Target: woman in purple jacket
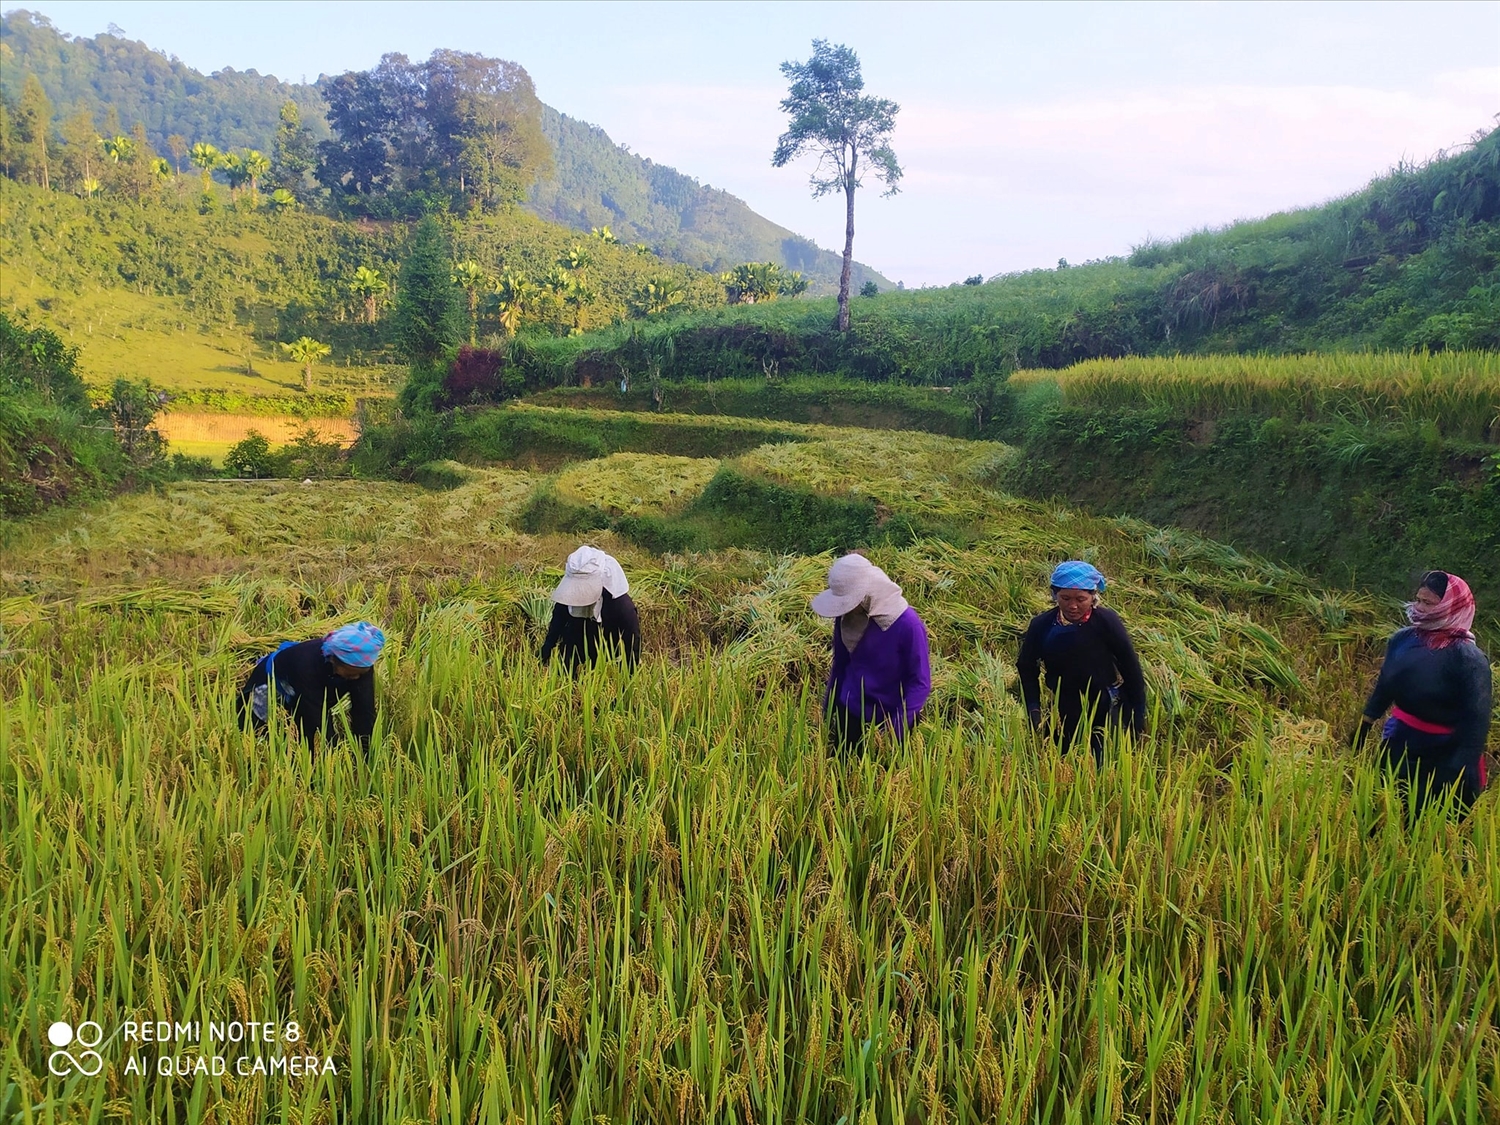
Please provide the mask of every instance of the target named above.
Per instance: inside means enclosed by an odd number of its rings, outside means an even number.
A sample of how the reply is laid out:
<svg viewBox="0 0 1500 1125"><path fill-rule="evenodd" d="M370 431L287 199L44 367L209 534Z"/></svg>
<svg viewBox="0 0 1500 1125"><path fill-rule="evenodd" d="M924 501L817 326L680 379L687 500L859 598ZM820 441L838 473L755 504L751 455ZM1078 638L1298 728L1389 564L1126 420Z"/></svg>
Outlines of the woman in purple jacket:
<svg viewBox="0 0 1500 1125"><path fill-rule="evenodd" d="M902 596L900 587L864 557L852 553L835 560L830 569L827 589L811 600L814 613L834 620L831 668L825 700L825 711L833 740L840 750L862 749L869 726L888 723L899 741L904 738L931 692L929 640L923 622Z"/></svg>

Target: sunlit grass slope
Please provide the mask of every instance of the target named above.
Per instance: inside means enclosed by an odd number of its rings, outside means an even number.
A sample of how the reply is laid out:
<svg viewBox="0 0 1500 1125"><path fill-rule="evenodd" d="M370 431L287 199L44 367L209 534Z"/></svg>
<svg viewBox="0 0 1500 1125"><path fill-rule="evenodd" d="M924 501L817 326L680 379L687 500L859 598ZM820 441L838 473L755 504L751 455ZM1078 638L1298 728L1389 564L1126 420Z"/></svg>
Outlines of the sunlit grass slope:
<svg viewBox="0 0 1500 1125"><path fill-rule="evenodd" d="M13 529L0 562L0 920L4 1120L334 1121L1480 1121L1499 1114L1500 816L1487 798L1463 824L1430 812L1408 831L1381 775L1342 747L1394 611L1183 534L990 496L972 547L929 540L873 550L929 624L935 655L935 697L910 743L847 762L827 756L818 717L829 627L807 611L830 559L738 550L659 558L600 533L625 564L641 611L647 657L633 677L605 668L575 681L535 661L548 592L576 538L521 535L512 524L536 489L567 486L581 503L662 502L653 481L695 479L689 458L638 455L541 474L477 467L448 492L372 482L187 484ZM1112 745L1103 771L1033 741L1015 694L1014 645L1056 559L1082 554L1101 565L1148 668L1151 734L1136 746ZM247 738L234 722L232 692L254 654L357 616L380 622L391 638L378 670L382 713L370 752ZM339 1073L303 1081L125 1076L118 1042L101 1079L47 1078L43 1036L52 1019L120 1021L161 1018L298 1020L313 1054L334 1056ZM931 476L967 454L975 472L997 447L914 447L908 463L834 433L743 454L740 467L843 491L860 478L900 483L912 505L944 495Z"/></svg>
<svg viewBox="0 0 1500 1125"><path fill-rule="evenodd" d="M1134 410L1153 408L1197 418L1246 417L1277 418L1292 422L1345 422L1383 426L1428 426L1443 437L1474 440L1500 440L1500 354L1489 352L1444 352L1436 353L1341 353L1279 356L1251 355L1146 357L1090 360L1059 371L1022 371L1013 376L1012 385L1023 394L1056 385L1067 405Z"/></svg>

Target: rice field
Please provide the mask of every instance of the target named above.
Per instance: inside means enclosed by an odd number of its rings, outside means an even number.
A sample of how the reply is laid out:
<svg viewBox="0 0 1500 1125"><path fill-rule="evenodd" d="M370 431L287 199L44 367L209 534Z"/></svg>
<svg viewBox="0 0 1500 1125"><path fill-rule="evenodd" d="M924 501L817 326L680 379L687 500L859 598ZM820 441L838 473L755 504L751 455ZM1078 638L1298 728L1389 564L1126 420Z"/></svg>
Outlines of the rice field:
<svg viewBox="0 0 1500 1125"><path fill-rule="evenodd" d="M1248 355L1133 357L1085 361L1062 371L1022 371L1011 378L1014 387L1040 392L1054 387L1068 405L1110 409L1139 409L1145 405L1196 418L1238 416L1433 428L1444 437L1477 441L1500 441L1500 356L1492 352L1445 352L1437 353L1333 353L1276 356Z"/></svg>
<svg viewBox="0 0 1500 1125"><path fill-rule="evenodd" d="M676 510L701 493L719 467L719 459L631 453L619 453L568 466L558 474L555 485L557 494L570 502L599 508L612 515L658 513Z"/></svg>
<svg viewBox="0 0 1500 1125"><path fill-rule="evenodd" d="M983 502L972 546L930 540L872 551L929 624L935 695L911 740L851 761L827 755L818 719L830 628L806 609L831 560L742 550L658 558L602 532L594 540L623 560L641 616L647 656L633 677L605 667L574 680L535 661L550 589L576 540L520 533L513 522L539 488L566 489L576 503L670 505L709 478L718 460L624 454L547 474L478 467L448 492L373 481L190 483L12 527L0 551L0 1057L0 1121L929 1122L1473 1122L1500 1118L1500 815L1489 797L1462 823L1432 809L1408 827L1394 789L1345 743L1398 610L1186 534L998 497L983 482L1005 448L932 437L817 432L803 442L760 447L733 463L771 477L961 516ZM1014 648L1057 559L1093 559L1140 648L1150 691L1149 737L1111 746L1104 769L1035 741L1017 699ZM378 667L380 718L369 751L242 733L233 693L256 654L359 616L378 622L391 638ZM161 1021L270 1024L265 1043L127 1042L125 1027ZM100 1024L102 1074L49 1074L52 1021ZM264 1073L278 1056L318 1061L303 1074Z"/></svg>

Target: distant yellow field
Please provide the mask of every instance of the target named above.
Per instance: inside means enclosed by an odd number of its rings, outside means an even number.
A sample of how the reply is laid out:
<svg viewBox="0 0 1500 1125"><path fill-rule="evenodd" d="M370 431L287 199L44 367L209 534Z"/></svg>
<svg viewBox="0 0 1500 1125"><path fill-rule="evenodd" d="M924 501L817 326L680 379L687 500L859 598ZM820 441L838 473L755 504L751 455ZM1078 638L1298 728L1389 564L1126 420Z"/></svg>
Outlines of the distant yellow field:
<svg viewBox="0 0 1500 1125"><path fill-rule="evenodd" d="M267 416L173 411L158 416L154 425L169 442L236 442L244 439L251 430L258 431L274 445L290 441L312 426L324 441L336 441L342 445L351 444L357 435L350 419L321 417L307 419L288 416Z"/></svg>
<svg viewBox="0 0 1500 1125"><path fill-rule="evenodd" d="M274 448L295 439L311 425L323 441L334 441L346 446L352 443L357 435L350 419L339 417L300 418L289 416L268 416L185 411L173 411L158 416L153 425L168 442L168 452L207 458L221 466L230 448L254 430L266 437Z"/></svg>

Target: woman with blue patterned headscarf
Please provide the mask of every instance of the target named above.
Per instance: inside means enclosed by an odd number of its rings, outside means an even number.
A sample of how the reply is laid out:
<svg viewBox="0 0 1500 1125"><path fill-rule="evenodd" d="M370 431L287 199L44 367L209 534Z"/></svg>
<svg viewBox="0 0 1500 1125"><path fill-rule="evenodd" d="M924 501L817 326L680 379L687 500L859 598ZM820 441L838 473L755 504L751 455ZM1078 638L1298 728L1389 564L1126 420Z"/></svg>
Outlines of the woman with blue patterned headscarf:
<svg viewBox="0 0 1500 1125"><path fill-rule="evenodd" d="M258 660L240 690L240 717L249 719L258 731L266 728L273 705L290 714L308 745L320 730L328 732L330 712L340 699L348 697L350 733L364 746L369 742L375 721L375 692L373 667L386 641L381 629L362 621L338 628L320 638L300 642L286 642Z"/></svg>
<svg viewBox="0 0 1500 1125"><path fill-rule="evenodd" d="M1017 663L1022 693L1033 727L1044 727L1040 685L1042 667L1059 721L1058 736L1065 751L1071 747L1081 727L1086 727L1096 763L1102 762L1105 729L1112 723L1126 725L1137 735L1145 730L1145 684L1138 656L1117 613L1099 604L1099 596L1105 587L1105 577L1088 562L1069 560L1054 568L1050 582L1054 606L1033 618L1024 634Z"/></svg>

